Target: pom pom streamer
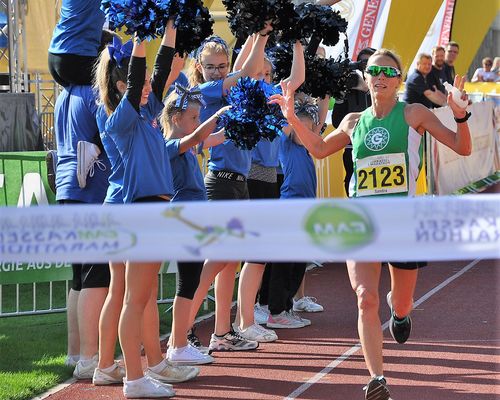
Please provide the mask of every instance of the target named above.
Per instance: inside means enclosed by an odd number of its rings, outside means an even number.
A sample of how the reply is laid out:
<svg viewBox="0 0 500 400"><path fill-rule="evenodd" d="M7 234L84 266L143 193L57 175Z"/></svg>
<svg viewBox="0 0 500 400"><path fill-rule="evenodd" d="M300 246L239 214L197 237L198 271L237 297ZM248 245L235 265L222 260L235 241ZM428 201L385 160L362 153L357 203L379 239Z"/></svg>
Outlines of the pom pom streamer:
<svg viewBox="0 0 500 400"><path fill-rule="evenodd" d="M250 150L263 138L271 141L275 139L278 133L284 126L286 122L281 112L280 107L276 104L268 104L269 97L280 91L272 85L246 77L239 79L236 85L232 87L226 99L232 108L222 115L219 122L224 126L227 138L233 141L236 146L244 150Z"/></svg>
<svg viewBox="0 0 500 400"><path fill-rule="evenodd" d="M196 49L204 39L212 34L213 20L210 16L208 9L204 7L201 0L102 0L101 7L107 17L111 29L116 30L124 27L126 34L131 35L136 34L140 40L151 40L157 37L162 37L165 31L165 27L169 18L175 18L174 24L178 30L176 46L177 51L182 54Z"/></svg>

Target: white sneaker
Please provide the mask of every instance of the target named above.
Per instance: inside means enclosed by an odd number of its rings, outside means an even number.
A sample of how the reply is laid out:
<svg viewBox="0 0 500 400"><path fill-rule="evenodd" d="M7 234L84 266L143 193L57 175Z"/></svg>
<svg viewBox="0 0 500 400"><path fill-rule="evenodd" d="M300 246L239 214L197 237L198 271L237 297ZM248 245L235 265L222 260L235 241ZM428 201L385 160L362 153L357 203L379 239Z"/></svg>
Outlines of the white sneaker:
<svg viewBox="0 0 500 400"><path fill-rule="evenodd" d="M212 333L209 348L210 351L245 351L257 349L259 345L258 341L248 340L242 337L235 331L231 331L220 337Z"/></svg>
<svg viewBox="0 0 500 400"><path fill-rule="evenodd" d="M111 372L107 373L102 371L102 369L98 368L95 369L93 374L92 383L97 386L104 385L109 385L123 382L123 378L126 376L125 369L116 362L114 364L115 368Z"/></svg>
<svg viewBox="0 0 500 400"><path fill-rule="evenodd" d="M254 319L255 323L260 324L266 324L269 316L269 310L267 305L265 306L261 306L261 305L257 303L254 307Z"/></svg>
<svg viewBox="0 0 500 400"><path fill-rule="evenodd" d="M214 362L214 358L207 354L203 354L196 348L188 344L189 345L179 348L175 348L169 347L167 350L167 360L171 363L175 365L197 365L208 364Z"/></svg>
<svg viewBox="0 0 500 400"><path fill-rule="evenodd" d="M125 379L123 381L123 393L126 398L153 398L172 397L176 394L172 386L160 382L148 376L144 376L144 377L135 381L129 382Z"/></svg>
<svg viewBox="0 0 500 400"><path fill-rule="evenodd" d="M70 367L76 367L80 357L79 355L67 355L65 360L64 365Z"/></svg>
<svg viewBox="0 0 500 400"><path fill-rule="evenodd" d="M178 383L187 381L192 379L199 375L199 368L192 366L179 366L171 364L168 360L163 360L163 369L159 372L155 372L150 367L146 368L145 375L163 383Z"/></svg>
<svg viewBox="0 0 500 400"><path fill-rule="evenodd" d="M102 161L98 159L101 152L98 146L92 143L84 141L79 141L77 144L77 177L79 185L82 189L86 187L86 180L88 175L92 177L94 174L94 166L97 165L99 169L103 171L107 168Z"/></svg>
<svg viewBox="0 0 500 400"><path fill-rule="evenodd" d="M296 319L304 324L304 327L307 326L311 325L311 320L301 317L301 316L292 310L291 309L288 313L291 317Z"/></svg>
<svg viewBox="0 0 500 400"><path fill-rule="evenodd" d="M98 365L98 355L96 355L90 360L79 360L77 363L73 373L74 378L79 380L88 379L92 379L94 372Z"/></svg>
<svg viewBox="0 0 500 400"><path fill-rule="evenodd" d="M255 323L247 328L243 330L239 330L239 335L244 338L248 340L264 343L277 341L278 337L275 331L265 328Z"/></svg>
<svg viewBox="0 0 500 400"><path fill-rule="evenodd" d="M284 311L279 314L275 315L270 314L266 325L270 328L287 329L302 328L306 325L304 323L285 311Z"/></svg>
<svg viewBox="0 0 500 400"><path fill-rule="evenodd" d="M293 301L293 311L301 312L311 312L309 313L317 312L321 312L324 310L323 306L317 303L317 299L313 297L305 296L300 299L296 301L295 302L295 298Z"/></svg>

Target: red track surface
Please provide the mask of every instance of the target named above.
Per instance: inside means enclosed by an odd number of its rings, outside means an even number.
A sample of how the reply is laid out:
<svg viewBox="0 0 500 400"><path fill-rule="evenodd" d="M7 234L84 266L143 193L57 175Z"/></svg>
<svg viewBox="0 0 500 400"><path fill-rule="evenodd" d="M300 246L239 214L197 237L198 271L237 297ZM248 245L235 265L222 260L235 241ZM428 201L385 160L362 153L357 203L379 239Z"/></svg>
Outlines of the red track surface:
<svg viewBox="0 0 500 400"><path fill-rule="evenodd" d="M216 360L214 364L202 367L200 376L193 381L175 386L178 399L281 399L285 398L350 400L363 399L362 387L369 378L359 349L353 348L357 342L355 297L350 288L345 267L341 264L330 264L323 268L317 268L307 274L307 293L316 296L326 309L322 313L306 315L313 321L312 326L293 330L278 330L279 339L276 343L262 344L258 351L238 353L215 353ZM414 326L411 339L404 345L395 344L386 329L384 348L386 375L394 400L500 400L500 325L498 316L500 272L500 261L486 260L478 263L417 306L412 315ZM432 263L421 271L416 293L415 301L471 263L463 261L440 263ZM121 386L95 387L88 381L80 381L50 396L49 400L70 399L123 399ZM209 320L199 325L198 332L203 342L207 344L214 321ZM381 279L381 298L385 297L389 283L388 274L385 270ZM382 321L386 321L390 315L384 303L381 308ZM350 355L341 363L338 359L348 350ZM303 386L308 380L311 384L307 388ZM317 375L328 366L325 374Z"/></svg>

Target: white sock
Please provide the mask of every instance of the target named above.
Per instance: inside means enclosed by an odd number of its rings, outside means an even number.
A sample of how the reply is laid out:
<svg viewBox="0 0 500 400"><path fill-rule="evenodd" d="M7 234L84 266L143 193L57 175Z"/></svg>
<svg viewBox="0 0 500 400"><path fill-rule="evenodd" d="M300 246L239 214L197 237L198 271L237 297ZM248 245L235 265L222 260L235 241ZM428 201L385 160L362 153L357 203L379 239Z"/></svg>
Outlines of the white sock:
<svg viewBox="0 0 500 400"><path fill-rule="evenodd" d="M166 362L167 361L163 359L160 363L155 366L149 367L150 370L156 373L160 373L167 365Z"/></svg>

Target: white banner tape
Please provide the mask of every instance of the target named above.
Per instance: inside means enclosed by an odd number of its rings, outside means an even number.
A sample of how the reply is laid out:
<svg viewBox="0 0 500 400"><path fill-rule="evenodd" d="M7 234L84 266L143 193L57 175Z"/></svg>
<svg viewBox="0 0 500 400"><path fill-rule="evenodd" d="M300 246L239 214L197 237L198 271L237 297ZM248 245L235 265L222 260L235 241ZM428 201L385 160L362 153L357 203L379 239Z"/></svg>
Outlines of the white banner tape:
<svg viewBox="0 0 500 400"><path fill-rule="evenodd" d="M328 261L358 260L419 261L483 258L498 258L500 254L500 195L466 195L449 197L384 198L304 200L233 201L141 204L112 206L88 205L44 206L26 208L0 207L0 262L100 262L126 260L144 261L165 260L236 260L295 261L323 260Z"/></svg>

